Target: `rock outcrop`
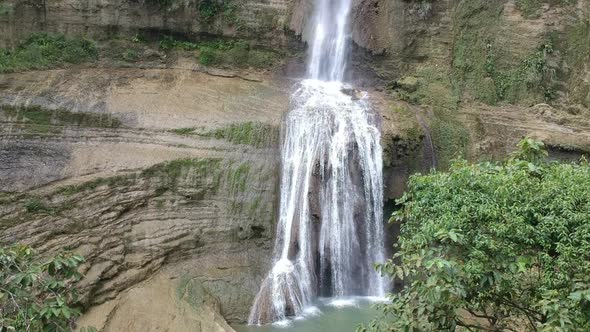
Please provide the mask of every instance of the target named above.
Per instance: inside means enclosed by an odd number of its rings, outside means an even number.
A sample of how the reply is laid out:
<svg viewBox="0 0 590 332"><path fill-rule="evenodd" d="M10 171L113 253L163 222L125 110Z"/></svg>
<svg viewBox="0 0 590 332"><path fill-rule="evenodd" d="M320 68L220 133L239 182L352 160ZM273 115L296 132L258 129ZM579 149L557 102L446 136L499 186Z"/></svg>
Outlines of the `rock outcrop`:
<svg viewBox="0 0 590 332"><path fill-rule="evenodd" d="M101 331L183 331L206 332L230 332L234 331L225 321L219 312L219 306L216 300L203 286L199 280L185 275L181 277L163 271L158 273L149 279L122 293L116 298L91 309L77 324L82 327L91 326Z"/></svg>

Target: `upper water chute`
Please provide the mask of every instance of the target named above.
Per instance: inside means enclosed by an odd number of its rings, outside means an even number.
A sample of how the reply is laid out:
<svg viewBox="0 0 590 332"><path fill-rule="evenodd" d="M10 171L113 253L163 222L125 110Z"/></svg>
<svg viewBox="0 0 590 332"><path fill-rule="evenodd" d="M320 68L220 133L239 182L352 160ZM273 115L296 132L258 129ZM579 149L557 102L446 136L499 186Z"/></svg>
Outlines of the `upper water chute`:
<svg viewBox="0 0 590 332"><path fill-rule="evenodd" d="M254 302L248 324L262 324L279 321L304 314L312 305L317 296L341 297L346 296L369 296L384 297L388 282L373 269L373 263L384 261L384 235L382 217L382 151L380 143L380 132L376 115L372 112L364 92L346 93L342 82L346 67L348 28L351 0L317 0L314 16L314 32L310 41L310 54L307 79L301 82L291 97L291 109L286 118L286 129L281 154L282 158L279 217L273 257L273 268L263 282Z"/></svg>
<svg viewBox="0 0 590 332"><path fill-rule="evenodd" d="M310 50L307 74L308 78L318 80L343 82L346 68L346 61L348 54L348 40L349 32L348 23L350 14L351 0L316 0L314 13L312 22L313 30L309 41L310 45Z"/></svg>

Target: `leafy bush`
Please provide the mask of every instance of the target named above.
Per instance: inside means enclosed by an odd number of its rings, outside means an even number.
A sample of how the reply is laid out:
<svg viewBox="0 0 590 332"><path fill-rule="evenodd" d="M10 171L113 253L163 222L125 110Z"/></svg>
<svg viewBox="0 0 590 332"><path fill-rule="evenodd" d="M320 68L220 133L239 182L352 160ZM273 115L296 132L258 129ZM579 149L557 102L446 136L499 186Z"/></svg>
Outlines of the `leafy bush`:
<svg viewBox="0 0 590 332"><path fill-rule="evenodd" d="M554 85L556 69L548 64L548 58L553 52L553 46L549 41L541 45L534 53L523 59L519 67L511 71L501 71L497 70L493 60L488 56L486 62L486 70L495 83L497 95L499 99L514 102L521 98L523 91L529 91L534 92L539 89L547 103L555 98Z"/></svg>
<svg viewBox="0 0 590 332"><path fill-rule="evenodd" d="M0 248L0 331L67 331L73 328L74 320L81 312L73 306L77 299L77 294L73 284L82 276L77 271L77 267L85 260L80 256L66 253L44 260L39 259L31 248L24 246L18 246L11 248Z"/></svg>
<svg viewBox="0 0 590 332"><path fill-rule="evenodd" d="M217 0L200 0L200 1L198 5L198 9L201 17L205 20L209 20L215 17L216 16L222 11L223 7L223 2L221 2Z"/></svg>
<svg viewBox="0 0 590 332"><path fill-rule="evenodd" d="M123 52L122 57L125 61L132 62L134 62L138 60L139 59L139 55L136 50L131 49L127 49Z"/></svg>
<svg viewBox="0 0 590 332"><path fill-rule="evenodd" d="M230 24L235 24L239 25L240 21L237 15L239 9L238 5L234 3L230 0L200 0L198 6L197 6L201 19L206 22L211 22L214 18L220 17L224 21Z"/></svg>
<svg viewBox="0 0 590 332"><path fill-rule="evenodd" d="M96 60L98 56L98 50L94 42L83 38L67 38L62 35L52 35L41 33L37 34L33 34L16 48L12 49L0 49L0 72L2 73L26 70L45 69L62 65L68 63L73 64L77 64L88 61Z"/></svg>
<svg viewBox="0 0 590 332"><path fill-rule="evenodd" d="M202 48L199 54L199 63L205 66L207 66L215 64L216 60L216 53L214 49L208 48Z"/></svg>
<svg viewBox="0 0 590 332"><path fill-rule="evenodd" d="M520 152L505 162L469 165L463 161L457 161L448 173L436 172L424 176L418 175L410 178L408 190L398 202L402 207L392 219L402 223L396 255L380 267L382 271L404 283L403 289L391 296L392 302L381 306L384 316L362 330L401 331L453 331L459 327L472 331L590 331L590 194L590 165L585 161L569 164L545 161L543 144L529 139L520 142Z"/></svg>
<svg viewBox="0 0 590 332"><path fill-rule="evenodd" d="M189 51L198 50L198 59L200 64L207 66L212 66L217 65L222 66L264 68L272 67L279 59L279 54L271 50L261 49L253 49L247 41L239 40L226 40L222 39L205 41L198 42L180 41L168 36L160 40L160 48L165 51L178 50Z"/></svg>
<svg viewBox="0 0 590 332"><path fill-rule="evenodd" d="M25 202L25 208L27 212L32 213L43 213L43 212L47 213L51 213L52 211L53 210L47 207L37 198L33 198Z"/></svg>

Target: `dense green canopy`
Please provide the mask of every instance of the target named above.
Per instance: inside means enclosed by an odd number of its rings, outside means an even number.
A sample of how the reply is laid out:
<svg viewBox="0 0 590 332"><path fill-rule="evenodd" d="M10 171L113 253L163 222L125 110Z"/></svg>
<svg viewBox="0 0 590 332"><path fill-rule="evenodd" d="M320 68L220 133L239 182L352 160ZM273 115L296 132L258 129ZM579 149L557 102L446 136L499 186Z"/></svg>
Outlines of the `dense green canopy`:
<svg viewBox="0 0 590 332"><path fill-rule="evenodd" d="M405 286L392 296L392 303L383 305L384 316L374 321L367 329L386 331L452 331L461 326L463 330L481 331L590 331L590 166L584 159L579 163L545 162L542 143L527 139L520 142L520 151L506 162L469 165L464 161L457 161L448 172L434 172L428 175L411 177L407 193L398 201L403 207L392 217L392 222L401 222L401 233L393 259L379 267L393 278L403 280Z"/></svg>
<svg viewBox="0 0 590 332"><path fill-rule="evenodd" d="M68 253L62 253L52 258L41 258L29 247L20 245L9 248L0 248L0 332L15 331L28 331L32 332L43 331L70 331L73 326L75 318L81 313L73 306L77 300L77 293L74 283L80 279L81 275L77 270L78 266L84 261L81 256Z"/></svg>

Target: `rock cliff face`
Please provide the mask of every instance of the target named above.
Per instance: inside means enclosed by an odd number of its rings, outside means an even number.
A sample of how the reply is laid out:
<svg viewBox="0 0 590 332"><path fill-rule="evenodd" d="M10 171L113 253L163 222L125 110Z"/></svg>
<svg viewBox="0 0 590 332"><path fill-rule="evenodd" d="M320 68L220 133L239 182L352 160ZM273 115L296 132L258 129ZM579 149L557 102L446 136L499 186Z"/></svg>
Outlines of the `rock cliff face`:
<svg viewBox="0 0 590 332"><path fill-rule="evenodd" d="M87 258L82 285L82 301L87 307L102 304L111 310L128 310L127 303L135 303L137 294L156 291L149 281L139 290L119 295L123 291L149 278L165 266L168 274L156 283L174 289L178 280L190 280L204 289L218 305L208 308L232 322L245 320L258 284L266 271L274 232L277 196L280 119L287 106L287 90L280 87L280 82L252 82L237 78L226 78L188 71L131 69L125 70L82 69L6 75L2 79L4 104L30 105L26 107L2 107L1 171L2 191L11 193L2 196L0 243L5 244L20 242L29 243L44 252L67 249L79 252ZM106 330L116 331L123 327L119 322ZM118 311L106 315L116 320Z"/></svg>
<svg viewBox="0 0 590 332"><path fill-rule="evenodd" d="M286 42L283 28L287 22L290 8L290 0L234 0L221 2L206 0L104 0L97 1L75 0L52 1L38 0L9 0L3 2L0 14L0 33L5 37L0 40L0 47L13 44L32 32L43 31L64 33L72 35L82 34L101 39L121 35L145 32L166 32L174 34L208 34L244 37L257 39L266 44L280 45Z"/></svg>
<svg viewBox="0 0 590 332"><path fill-rule="evenodd" d="M293 81L288 78L301 75L301 56L289 57L270 71L209 68L195 62L194 55L188 54L163 61L119 64L101 59L95 63L50 70L2 74L0 84L0 245L24 242L49 253L66 248L83 254L88 259L83 268L82 301L87 311L79 326L92 325L104 331L189 331L231 331L227 323L245 322L253 297L269 267L277 208L281 125ZM355 45L351 62L358 84L370 93L373 105L380 112L384 152L386 209L394 209L393 199L401 195L409 174L447 165L458 153L472 160L504 158L523 135L545 140L555 158L576 158L590 150L588 1L464 0L355 0L352 26ZM299 46L297 34L305 41L312 0L213 2L209 1L107 0L22 1L8 0L0 5L0 46L13 45L31 32L46 31L73 35L84 34L98 39L107 54L109 37L164 34L198 38L211 35L243 39L287 51ZM130 321L131 312L144 312L140 321Z"/></svg>

